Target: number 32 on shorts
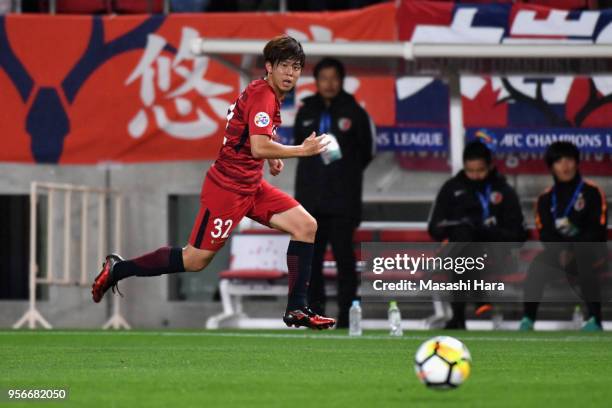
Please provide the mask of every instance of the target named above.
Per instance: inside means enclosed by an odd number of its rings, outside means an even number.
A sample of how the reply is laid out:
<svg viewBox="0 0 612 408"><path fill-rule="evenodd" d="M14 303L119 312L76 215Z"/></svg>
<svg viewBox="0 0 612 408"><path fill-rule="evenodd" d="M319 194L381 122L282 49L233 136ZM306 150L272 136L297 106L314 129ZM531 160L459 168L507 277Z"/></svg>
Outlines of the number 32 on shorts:
<svg viewBox="0 0 612 408"><path fill-rule="evenodd" d="M213 228L211 231L211 238L220 238L224 239L228 238L233 222L231 219L225 220L225 221L220 218L215 218L213 222Z"/></svg>

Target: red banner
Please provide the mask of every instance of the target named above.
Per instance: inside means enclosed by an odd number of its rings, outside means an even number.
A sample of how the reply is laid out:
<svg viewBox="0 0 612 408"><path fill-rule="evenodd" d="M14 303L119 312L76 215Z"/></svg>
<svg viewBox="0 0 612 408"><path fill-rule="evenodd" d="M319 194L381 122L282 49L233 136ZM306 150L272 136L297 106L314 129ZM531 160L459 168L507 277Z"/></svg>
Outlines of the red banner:
<svg viewBox="0 0 612 408"><path fill-rule="evenodd" d="M284 32L301 40L333 41L354 40L396 40L395 6L388 3L355 11L328 13L290 13L281 15L266 13L219 13L160 16L69 16L11 15L0 18L0 122L0 132L6 142L0 152L0 161L58 163L95 163L109 161L130 162L213 159L221 143L228 107L241 92L240 75L212 57L193 57L190 51L191 40L198 37L219 38L269 39ZM366 105L379 125L393 122L393 77L367 80L349 77L348 84L361 102ZM313 91L312 78L303 77L296 92L303 96ZM382 87L390 101L380 101Z"/></svg>

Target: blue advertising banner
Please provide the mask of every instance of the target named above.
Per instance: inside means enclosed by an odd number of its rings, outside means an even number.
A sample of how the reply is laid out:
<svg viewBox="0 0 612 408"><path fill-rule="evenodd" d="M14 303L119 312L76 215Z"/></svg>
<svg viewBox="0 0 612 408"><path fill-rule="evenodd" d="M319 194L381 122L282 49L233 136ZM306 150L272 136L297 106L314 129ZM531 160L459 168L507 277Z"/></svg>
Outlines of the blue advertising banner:
<svg viewBox="0 0 612 408"><path fill-rule="evenodd" d="M376 141L378 151L419 151L436 152L447 151L449 146L449 135L448 128L387 127L378 127Z"/></svg>
<svg viewBox="0 0 612 408"><path fill-rule="evenodd" d="M376 142L376 148L378 152L387 151L442 152L448 151L449 145L449 134L447 128L387 127L377 127ZM277 131L278 142L288 145L293 145L293 139L292 128L284 127L279 127Z"/></svg>
<svg viewBox="0 0 612 408"><path fill-rule="evenodd" d="M612 153L612 128L539 128L535 129L519 128L467 128L466 133L466 140L470 141L478 139L484 143L493 151L497 153L543 153L549 145L557 141L568 141L574 143L583 153L599 153L608 154Z"/></svg>

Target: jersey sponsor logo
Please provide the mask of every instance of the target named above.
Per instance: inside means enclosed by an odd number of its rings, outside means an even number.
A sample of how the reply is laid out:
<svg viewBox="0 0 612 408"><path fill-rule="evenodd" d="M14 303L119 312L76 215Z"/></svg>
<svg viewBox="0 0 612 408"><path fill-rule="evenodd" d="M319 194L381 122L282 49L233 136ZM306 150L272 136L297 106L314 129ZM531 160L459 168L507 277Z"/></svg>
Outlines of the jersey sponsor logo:
<svg viewBox="0 0 612 408"><path fill-rule="evenodd" d="M259 112L255 115L254 120L254 124L258 127L264 127L268 126L270 122L270 118L268 114L265 112Z"/></svg>
<svg viewBox="0 0 612 408"><path fill-rule="evenodd" d="M340 118L338 121L338 127L341 131L345 132L349 130L351 128L352 124L352 123L351 119L347 118Z"/></svg>
<svg viewBox="0 0 612 408"><path fill-rule="evenodd" d="M490 196L490 201L493 205L497 205L501 203L503 199L503 194L497 191L493 191Z"/></svg>
<svg viewBox="0 0 612 408"><path fill-rule="evenodd" d="M583 193L581 193L576 201L576 202L574 205L574 209L577 213L578 212L582 211L585 207L585 200L582 194Z"/></svg>

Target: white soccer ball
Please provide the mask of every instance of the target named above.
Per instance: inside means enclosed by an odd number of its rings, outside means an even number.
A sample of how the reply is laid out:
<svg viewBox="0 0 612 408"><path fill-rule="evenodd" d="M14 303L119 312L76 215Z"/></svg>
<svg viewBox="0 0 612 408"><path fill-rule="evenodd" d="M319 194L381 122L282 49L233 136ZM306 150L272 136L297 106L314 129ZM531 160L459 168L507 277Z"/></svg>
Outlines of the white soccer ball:
<svg viewBox="0 0 612 408"><path fill-rule="evenodd" d="M428 387L438 389L444 389L455 388L462 384L469 376L471 369L471 354L465 345L457 339L449 336L439 336L428 340L421 345L417 351L415 357L415 372L420 381Z"/></svg>

